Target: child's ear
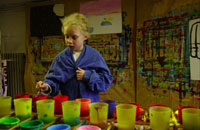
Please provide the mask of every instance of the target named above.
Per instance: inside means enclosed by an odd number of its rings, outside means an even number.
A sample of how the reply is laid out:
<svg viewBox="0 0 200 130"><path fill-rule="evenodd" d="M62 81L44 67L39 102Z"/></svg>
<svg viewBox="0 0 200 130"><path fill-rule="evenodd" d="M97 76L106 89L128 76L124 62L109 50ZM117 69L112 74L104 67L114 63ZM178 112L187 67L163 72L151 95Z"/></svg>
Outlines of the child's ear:
<svg viewBox="0 0 200 130"><path fill-rule="evenodd" d="M85 40L89 39L88 38L88 33L87 35L86 33L84 41Z"/></svg>

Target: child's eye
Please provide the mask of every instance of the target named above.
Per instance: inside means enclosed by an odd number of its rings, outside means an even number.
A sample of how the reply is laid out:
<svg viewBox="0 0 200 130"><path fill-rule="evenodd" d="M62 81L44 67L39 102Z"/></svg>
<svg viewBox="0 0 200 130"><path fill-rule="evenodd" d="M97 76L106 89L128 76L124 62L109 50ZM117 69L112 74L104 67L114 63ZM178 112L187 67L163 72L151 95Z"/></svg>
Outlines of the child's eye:
<svg viewBox="0 0 200 130"><path fill-rule="evenodd" d="M64 37L68 39L70 37L68 35L64 35L66 36Z"/></svg>
<svg viewBox="0 0 200 130"><path fill-rule="evenodd" d="M72 36L72 39L75 40L79 37L76 36Z"/></svg>

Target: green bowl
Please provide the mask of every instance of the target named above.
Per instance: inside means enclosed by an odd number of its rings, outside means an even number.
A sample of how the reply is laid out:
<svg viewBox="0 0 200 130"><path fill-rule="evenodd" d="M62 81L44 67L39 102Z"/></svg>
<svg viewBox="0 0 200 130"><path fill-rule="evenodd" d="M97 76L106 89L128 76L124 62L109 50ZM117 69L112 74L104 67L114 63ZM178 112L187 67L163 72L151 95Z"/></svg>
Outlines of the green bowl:
<svg viewBox="0 0 200 130"><path fill-rule="evenodd" d="M44 125L43 121L39 120L32 120L30 121L24 122L20 124L21 130L40 130L43 126Z"/></svg>
<svg viewBox="0 0 200 130"><path fill-rule="evenodd" d="M0 128L10 128L15 125L17 125L20 121L20 119L19 118L11 117L2 117L4 118L0 118Z"/></svg>

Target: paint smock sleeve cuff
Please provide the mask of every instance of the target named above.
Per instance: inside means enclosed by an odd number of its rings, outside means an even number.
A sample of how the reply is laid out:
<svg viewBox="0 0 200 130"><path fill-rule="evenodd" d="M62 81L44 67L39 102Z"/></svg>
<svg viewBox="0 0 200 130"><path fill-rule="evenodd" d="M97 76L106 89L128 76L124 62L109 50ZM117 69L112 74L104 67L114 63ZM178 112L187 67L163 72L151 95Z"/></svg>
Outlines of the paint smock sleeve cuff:
<svg viewBox="0 0 200 130"><path fill-rule="evenodd" d="M84 75L83 80L87 82L89 81L91 75L91 71L87 70L85 70L85 74Z"/></svg>

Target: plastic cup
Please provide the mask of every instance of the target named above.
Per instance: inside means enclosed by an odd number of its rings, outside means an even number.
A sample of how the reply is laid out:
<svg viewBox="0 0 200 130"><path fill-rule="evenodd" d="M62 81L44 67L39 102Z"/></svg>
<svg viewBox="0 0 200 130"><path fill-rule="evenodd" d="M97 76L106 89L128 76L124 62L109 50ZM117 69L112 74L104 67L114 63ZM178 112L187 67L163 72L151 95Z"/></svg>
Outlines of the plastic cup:
<svg viewBox="0 0 200 130"><path fill-rule="evenodd" d="M78 124L80 121L80 105L81 107L80 103L81 105L80 101L76 101L72 100L74 101L66 101L62 103L62 107L63 113L64 122L65 124L69 124L70 126L74 126Z"/></svg>
<svg viewBox="0 0 200 130"><path fill-rule="evenodd" d="M76 101L80 101L81 103L81 117L89 116L89 104L91 103L91 99L83 98L79 98L81 99L76 99Z"/></svg>
<svg viewBox="0 0 200 130"><path fill-rule="evenodd" d="M171 109L169 107L157 106L153 106L155 107L150 107L150 125L151 129L156 130L168 130L169 128L169 124L171 113Z"/></svg>
<svg viewBox="0 0 200 130"><path fill-rule="evenodd" d="M37 95L32 97L32 102L33 112L36 112L37 111L36 106L36 101L40 100L44 100L47 99L47 96L41 95Z"/></svg>
<svg viewBox="0 0 200 130"><path fill-rule="evenodd" d="M21 120L27 119L27 118L31 117L32 111L32 98L17 98L19 99L14 99L14 103L15 111L16 116Z"/></svg>
<svg viewBox="0 0 200 130"><path fill-rule="evenodd" d="M90 113L89 114L90 119L90 123L100 127L103 128L106 126L108 117L108 104L106 103L101 103L97 102L99 103L91 103L89 106Z"/></svg>
<svg viewBox="0 0 200 130"><path fill-rule="evenodd" d="M121 130L134 130L135 128L136 111L136 105L128 104L120 104L116 106L117 118L118 129Z"/></svg>
<svg viewBox="0 0 200 130"><path fill-rule="evenodd" d="M182 110L183 130L200 130L200 109L190 108L186 108L182 109Z"/></svg>
<svg viewBox="0 0 200 130"><path fill-rule="evenodd" d="M93 125L83 125L85 126L81 126L76 129L78 130L100 130L102 129L98 127Z"/></svg>
<svg viewBox="0 0 200 130"><path fill-rule="evenodd" d="M12 97L8 96L1 96L0 99L0 117L2 117L10 114L11 112L11 105Z"/></svg>
<svg viewBox="0 0 200 130"><path fill-rule="evenodd" d="M70 128L70 125L64 124L55 124L57 125L53 125L47 128L47 130L70 130L71 126Z"/></svg>
<svg viewBox="0 0 200 130"><path fill-rule="evenodd" d="M182 122L182 109L189 108L196 108L197 110L197 107L193 106L179 106L178 109L178 118L181 124Z"/></svg>
<svg viewBox="0 0 200 130"><path fill-rule="evenodd" d="M54 96L53 98L55 102L55 114L63 115L62 114L62 102L67 101L68 101L68 96L64 96L58 95L60 96Z"/></svg>
<svg viewBox="0 0 200 130"><path fill-rule="evenodd" d="M108 104L108 118L113 118L113 115L115 111L116 102L112 100L104 100L103 102Z"/></svg>
<svg viewBox="0 0 200 130"><path fill-rule="evenodd" d="M30 120L32 121L27 121L20 124L21 130L41 130L44 124L43 121L39 120Z"/></svg>
<svg viewBox="0 0 200 130"><path fill-rule="evenodd" d="M47 99L45 100L40 100L36 102L37 112L38 119L43 121L44 123L48 123L54 120L54 100L52 99Z"/></svg>
<svg viewBox="0 0 200 130"><path fill-rule="evenodd" d="M19 118L11 117L2 117L4 118L0 118L0 129L7 129L13 127L13 126L18 124L20 122Z"/></svg>
<svg viewBox="0 0 200 130"><path fill-rule="evenodd" d="M126 103L124 104L129 104L136 105L136 120L139 120L140 118L140 105L138 103L134 103L130 102L132 103Z"/></svg>
<svg viewBox="0 0 200 130"><path fill-rule="evenodd" d="M30 95L29 94L21 93L22 94L17 94L15 95L15 99L20 98L30 98Z"/></svg>

